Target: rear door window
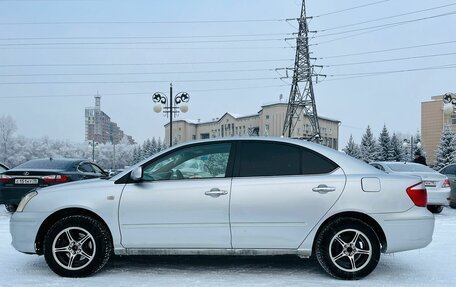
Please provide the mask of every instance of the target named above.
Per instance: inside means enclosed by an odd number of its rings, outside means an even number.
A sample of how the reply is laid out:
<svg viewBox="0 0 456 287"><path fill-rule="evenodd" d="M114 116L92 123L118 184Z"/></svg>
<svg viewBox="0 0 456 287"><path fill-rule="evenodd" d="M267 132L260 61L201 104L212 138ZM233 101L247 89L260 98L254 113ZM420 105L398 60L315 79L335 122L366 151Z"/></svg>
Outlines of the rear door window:
<svg viewBox="0 0 456 287"><path fill-rule="evenodd" d="M456 175L456 167L455 165L451 165L446 167L441 171L442 174L449 175Z"/></svg>
<svg viewBox="0 0 456 287"><path fill-rule="evenodd" d="M83 163L79 165L78 168L79 171L85 173L95 173L93 169L91 164L87 163Z"/></svg>
<svg viewBox="0 0 456 287"><path fill-rule="evenodd" d="M281 143L261 142L240 142L239 169L239 177L266 176L295 175L300 175L301 166L300 168L301 152L299 147Z"/></svg>

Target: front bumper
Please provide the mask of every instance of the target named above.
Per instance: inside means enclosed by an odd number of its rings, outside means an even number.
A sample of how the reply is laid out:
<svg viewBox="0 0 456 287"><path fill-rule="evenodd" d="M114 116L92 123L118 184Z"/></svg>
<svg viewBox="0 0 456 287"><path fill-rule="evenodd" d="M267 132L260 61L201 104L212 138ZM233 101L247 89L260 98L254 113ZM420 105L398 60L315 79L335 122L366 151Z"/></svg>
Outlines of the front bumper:
<svg viewBox="0 0 456 287"><path fill-rule="evenodd" d="M371 216L380 224L385 234L387 242L387 248L385 253L391 253L410 250L424 248L431 243L434 230L434 216L425 208L415 206L405 212L400 213L378 214L368 214Z"/></svg>
<svg viewBox="0 0 456 287"><path fill-rule="evenodd" d="M32 254L36 253L35 250L35 241L39 228L45 217L45 214L37 213L32 213L28 212L24 213L20 212L16 212L11 216L10 223L10 231L12 238L12 246L18 251L23 253Z"/></svg>

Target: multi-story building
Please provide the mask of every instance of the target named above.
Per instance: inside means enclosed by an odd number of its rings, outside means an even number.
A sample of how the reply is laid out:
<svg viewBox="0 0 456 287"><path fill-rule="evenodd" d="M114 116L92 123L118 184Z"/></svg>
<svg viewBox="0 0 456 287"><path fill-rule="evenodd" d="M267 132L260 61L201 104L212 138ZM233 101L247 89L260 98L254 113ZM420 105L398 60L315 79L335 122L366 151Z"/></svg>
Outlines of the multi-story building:
<svg viewBox="0 0 456 287"><path fill-rule="evenodd" d="M111 121L110 117L100 109L101 96L98 93L95 97L95 107L89 107L85 109L85 141L93 141L104 144L107 143L117 144L125 137L129 143L134 144L135 142L131 136L127 135L120 129L116 123Z"/></svg>
<svg viewBox="0 0 456 287"><path fill-rule="evenodd" d="M199 139L240 136L281 136L282 134L285 116L287 111L287 103L274 103L272 104L263 105L258 113L249 115L239 115L227 112L219 118L212 119L211 121L189 120L181 120L173 121L173 143L179 143ZM322 144L338 150L339 129L340 121L323 117L319 117L319 121L321 132ZM292 137L302 137L310 136L311 132L311 126L308 118L301 113ZM169 145L169 124L165 124L165 139Z"/></svg>
<svg viewBox="0 0 456 287"><path fill-rule="evenodd" d="M421 103L421 132L422 144L425 152L428 164L434 164L437 147L440 141L441 133L445 125L450 125L455 132L456 130L456 114L453 113L448 115L444 112L443 94L438 96L433 96L430 101L426 101Z"/></svg>

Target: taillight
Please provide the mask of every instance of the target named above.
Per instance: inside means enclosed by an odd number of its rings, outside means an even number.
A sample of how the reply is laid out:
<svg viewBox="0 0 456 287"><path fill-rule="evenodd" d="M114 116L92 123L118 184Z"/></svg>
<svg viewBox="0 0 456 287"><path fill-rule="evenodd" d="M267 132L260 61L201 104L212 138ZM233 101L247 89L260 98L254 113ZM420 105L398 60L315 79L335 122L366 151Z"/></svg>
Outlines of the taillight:
<svg viewBox="0 0 456 287"><path fill-rule="evenodd" d="M445 179L443 183L442 188L445 188L450 187L450 183L449 179Z"/></svg>
<svg viewBox="0 0 456 287"><path fill-rule="evenodd" d="M47 175L49 176L44 176L40 178L47 183L62 183L67 182L69 178L67 176L63 175Z"/></svg>
<svg viewBox="0 0 456 287"><path fill-rule="evenodd" d="M426 207L427 203L427 192L423 182L414 185L407 188L406 191L409 196L415 205L421 207Z"/></svg>
<svg viewBox="0 0 456 287"><path fill-rule="evenodd" d="M0 182L5 183L7 183L11 178L10 176L2 174L0 174Z"/></svg>

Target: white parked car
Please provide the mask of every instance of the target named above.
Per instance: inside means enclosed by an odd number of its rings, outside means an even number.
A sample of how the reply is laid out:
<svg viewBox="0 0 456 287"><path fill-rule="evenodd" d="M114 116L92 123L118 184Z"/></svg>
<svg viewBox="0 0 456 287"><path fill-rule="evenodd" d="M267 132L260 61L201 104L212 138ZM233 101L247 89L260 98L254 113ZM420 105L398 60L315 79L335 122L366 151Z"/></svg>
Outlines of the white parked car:
<svg viewBox="0 0 456 287"><path fill-rule="evenodd" d="M324 270L336 278L359 279L375 270L381 254L423 248L431 242L434 228L434 217L426 208L426 189L420 178L407 176L389 175L335 150L306 141L275 138L231 138L187 143L164 151L138 164L110 179L97 179L45 188L25 195L11 219L10 224L13 245L19 252L43 255L50 268L60 276L75 277L87 276L101 269L112 255L139 255L143 254L172 255L275 255L292 254L305 258L315 255ZM177 167L201 161L201 174L197 174L198 168L192 168L192 173L183 173Z"/></svg>
<svg viewBox="0 0 456 287"><path fill-rule="evenodd" d="M372 162L371 165L390 174L402 174L416 176L422 179L427 190L428 197L427 202L427 206L430 211L434 213L441 213L444 207L449 205L450 194L451 190L450 183L448 177L424 165L410 162Z"/></svg>

